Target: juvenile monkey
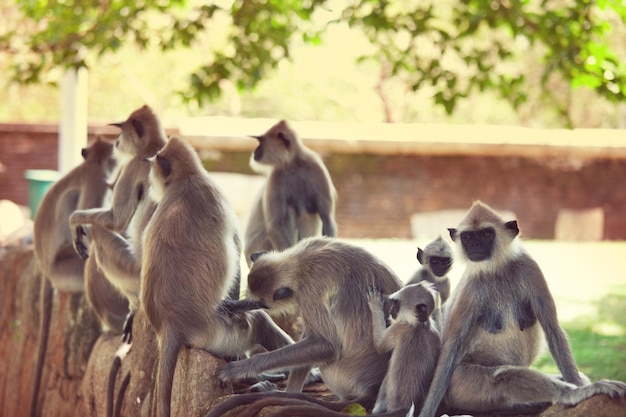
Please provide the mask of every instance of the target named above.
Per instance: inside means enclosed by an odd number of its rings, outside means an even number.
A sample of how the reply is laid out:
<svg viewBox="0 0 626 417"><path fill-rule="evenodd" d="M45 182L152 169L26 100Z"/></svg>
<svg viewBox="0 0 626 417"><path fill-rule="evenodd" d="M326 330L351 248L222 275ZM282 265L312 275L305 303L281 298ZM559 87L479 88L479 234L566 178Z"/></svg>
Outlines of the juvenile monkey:
<svg viewBox="0 0 626 417"><path fill-rule="evenodd" d="M439 237L427 245L423 250L418 247L417 255L417 259L422 267L416 271L412 277L405 283L408 285L426 281L433 284L435 290L439 293L442 305L449 298L450 292L450 282L447 275L452 265L453 261L452 250L440 235Z"/></svg>
<svg viewBox="0 0 626 417"><path fill-rule="evenodd" d="M476 201L456 229L449 229L452 240L457 243L458 255L468 262L463 276L447 304L441 350L433 381L419 417L433 417L443 399L447 410L482 413L522 413L535 412L553 403L575 405L596 394L605 394L613 397L626 395L626 386L623 382L604 380L589 384L577 370L566 335L558 322L555 304L540 268L516 238L519 233L517 221L504 222L489 206ZM558 377L550 376L529 368L539 349L542 328L545 334L550 351L562 375Z"/></svg>
<svg viewBox="0 0 626 417"><path fill-rule="evenodd" d="M235 396L211 410L208 416L215 417L234 407L271 396L278 401L289 396L307 400L306 395L291 395L301 392L306 375L313 366L319 366L325 385L339 398L358 401L367 406L372 407L387 369L390 354L377 352L372 334L372 322L366 297L368 285L374 285L389 295L402 287L396 274L380 260L363 249L332 238L316 237L304 239L285 251L252 255L253 262L248 278L247 298L267 306L270 314L301 312L305 328L302 340L272 352L262 353L241 361L227 363L219 375L223 381L252 377L264 371L291 368L287 386L287 393L239 396Z"/></svg>
<svg viewBox="0 0 626 417"><path fill-rule="evenodd" d="M334 219L336 192L330 176L321 158L316 153L305 146L286 121L282 120L273 126L261 136L252 136L260 142L251 157L251 167L262 172L270 169L268 177L253 206L246 229L244 254L246 260L250 266L250 255L256 252L286 249L306 237L322 235L332 237L337 235L337 227Z"/></svg>
<svg viewBox="0 0 626 417"><path fill-rule="evenodd" d="M141 268L141 305L157 335L159 354L153 409L157 417L166 417L170 415L171 390L179 350L182 346L202 348L216 355L227 357L243 355L255 345L260 344L266 349L274 349L294 342L261 310L232 315L224 313L222 303L238 274L240 248L237 244L238 228L235 212L203 167L197 153L186 142L174 137L150 161L150 195L158 204L143 234L143 252Z"/></svg>
<svg viewBox="0 0 626 417"><path fill-rule="evenodd" d="M434 374L441 345L440 333L435 327L431 315L439 305L439 296L430 283L421 282L408 285L389 296L386 302L390 303L390 327L386 328L383 306L383 297L379 289L374 287L368 291L367 297L372 316L373 334L377 350L382 353L392 351L389 368L380 388L373 412L375 414L384 413L389 411L408 410L412 404L419 410L422 406Z"/></svg>
<svg viewBox="0 0 626 417"><path fill-rule="evenodd" d="M30 416L37 416L37 406L43 368L47 346L52 308L53 287L59 291L76 292L85 291L84 275L85 262L74 251L72 245L72 237L68 221L69 216L74 210L100 207L104 201L108 190L107 179L115 164L112 156L113 144L98 137L94 142L82 150L83 162L52 185L45 194L37 211L34 222L34 255L44 275L40 295L40 314L38 355L30 407Z"/></svg>

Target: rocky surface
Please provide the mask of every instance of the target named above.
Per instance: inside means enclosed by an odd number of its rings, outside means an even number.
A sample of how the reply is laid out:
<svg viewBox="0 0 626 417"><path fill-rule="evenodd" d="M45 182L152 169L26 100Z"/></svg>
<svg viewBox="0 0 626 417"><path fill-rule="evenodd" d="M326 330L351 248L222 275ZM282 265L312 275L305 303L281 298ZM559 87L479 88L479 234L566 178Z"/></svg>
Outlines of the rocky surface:
<svg viewBox="0 0 626 417"><path fill-rule="evenodd" d="M106 409L106 388L113 358L121 343L119 335L100 334L97 320L81 295L56 293L54 298L50 339L39 400L42 417L104 416ZM24 416L28 415L36 361L39 312L39 295L42 277L35 260L30 245L6 249L0 257L0 373L0 416ZM172 396L172 416L200 417L206 414L210 407L233 393L233 388L220 388L216 376L223 362L206 352L196 349L182 349L178 361ZM121 416L136 417L149 415L152 382L157 356L156 340L143 315L139 313L135 320L133 347L124 360L116 380L116 395L125 377L130 374L128 388L122 393ZM553 406L541 413L539 417L603 417L626 416L626 399L610 399L604 396L597 396L574 407ZM310 394L330 401L334 398L323 385L317 384L306 390ZM248 388L245 384L235 384L235 392L243 392Z"/></svg>

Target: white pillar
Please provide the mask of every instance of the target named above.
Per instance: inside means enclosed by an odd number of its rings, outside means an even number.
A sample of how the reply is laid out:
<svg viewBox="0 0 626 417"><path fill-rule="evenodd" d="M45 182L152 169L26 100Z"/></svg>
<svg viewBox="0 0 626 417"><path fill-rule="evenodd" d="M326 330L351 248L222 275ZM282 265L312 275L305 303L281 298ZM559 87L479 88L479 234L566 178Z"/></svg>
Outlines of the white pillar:
<svg viewBox="0 0 626 417"><path fill-rule="evenodd" d="M58 169L63 175L82 162L81 149L87 145L87 94L88 88L87 81L88 73L86 68L79 68L78 70L71 68L66 71L61 83L61 115L59 129L58 152Z"/></svg>

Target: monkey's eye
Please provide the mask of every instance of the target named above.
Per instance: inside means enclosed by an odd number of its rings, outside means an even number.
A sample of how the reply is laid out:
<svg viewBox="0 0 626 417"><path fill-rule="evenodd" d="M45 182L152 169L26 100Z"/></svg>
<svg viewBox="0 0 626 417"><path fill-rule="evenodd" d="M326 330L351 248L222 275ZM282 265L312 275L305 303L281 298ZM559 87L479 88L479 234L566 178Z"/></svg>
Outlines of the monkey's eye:
<svg viewBox="0 0 626 417"><path fill-rule="evenodd" d="M494 233L494 231L490 228L486 228L488 229L483 229L481 232L481 237L485 239L488 239L492 237Z"/></svg>
<svg viewBox="0 0 626 417"><path fill-rule="evenodd" d="M273 300L275 301L283 299L289 298L293 295L293 291L290 288L286 287L282 287L275 291L273 295Z"/></svg>

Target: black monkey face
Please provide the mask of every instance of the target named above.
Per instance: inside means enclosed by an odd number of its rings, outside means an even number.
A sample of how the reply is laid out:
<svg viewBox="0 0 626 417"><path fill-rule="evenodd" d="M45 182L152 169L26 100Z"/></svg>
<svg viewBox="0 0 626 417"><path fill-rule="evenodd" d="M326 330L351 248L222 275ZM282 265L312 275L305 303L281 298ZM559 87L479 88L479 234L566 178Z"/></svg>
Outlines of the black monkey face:
<svg viewBox="0 0 626 417"><path fill-rule="evenodd" d="M262 159L263 155L263 151L264 137L262 136L251 136L254 138L258 140L259 141L259 145L255 149L253 153L253 157L255 161L259 162Z"/></svg>
<svg viewBox="0 0 626 417"><path fill-rule="evenodd" d="M438 277L442 277L447 273L450 268L452 264L452 259L449 257L443 257L433 256L429 258L429 265L434 275Z"/></svg>
<svg viewBox="0 0 626 417"><path fill-rule="evenodd" d="M491 227L471 231L463 231L460 235L463 248L468 257L471 261L478 262L489 259L491 257L495 240L495 230Z"/></svg>
<svg viewBox="0 0 626 417"><path fill-rule="evenodd" d="M429 314L428 313L428 307L424 304L420 303L422 304L417 304L415 308L416 312L416 316L419 322L422 323L428 321Z"/></svg>

